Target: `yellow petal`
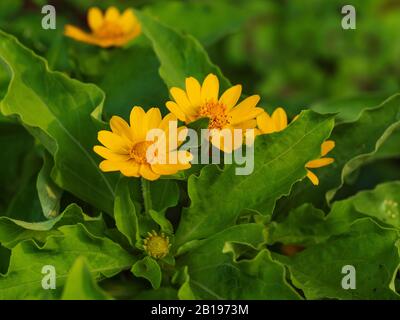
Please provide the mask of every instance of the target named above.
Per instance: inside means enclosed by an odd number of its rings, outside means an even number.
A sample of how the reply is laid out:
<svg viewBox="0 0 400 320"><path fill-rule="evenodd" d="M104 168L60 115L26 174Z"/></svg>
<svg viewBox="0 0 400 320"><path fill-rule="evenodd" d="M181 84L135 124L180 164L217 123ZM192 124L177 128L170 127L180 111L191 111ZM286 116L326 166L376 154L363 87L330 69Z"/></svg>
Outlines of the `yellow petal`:
<svg viewBox="0 0 400 320"><path fill-rule="evenodd" d="M273 120L269 115L267 112L264 112L257 116L257 125L260 130L261 130L262 134L269 134L277 131L276 130L275 124Z"/></svg>
<svg viewBox="0 0 400 320"><path fill-rule="evenodd" d="M248 97L241 102L235 107L230 110L229 115L233 118L240 120L239 119L245 116L253 109L254 109L258 102L259 102L260 98L257 94L252 96Z"/></svg>
<svg viewBox="0 0 400 320"><path fill-rule="evenodd" d="M109 131L103 130L102 130L98 132L98 140L106 147L112 151L123 154L125 153L129 153L129 146L120 136Z"/></svg>
<svg viewBox="0 0 400 320"><path fill-rule="evenodd" d="M201 88L200 84L195 78L191 77L187 78L186 79L186 88L187 96L190 102L193 106L197 107L201 105Z"/></svg>
<svg viewBox="0 0 400 320"><path fill-rule="evenodd" d="M145 125L146 133L150 130L152 129L159 128L160 122L161 124L161 119L162 119L160 110L157 108L152 108L148 110L145 116Z"/></svg>
<svg viewBox="0 0 400 320"><path fill-rule="evenodd" d="M132 133L130 128L126 121L120 117L118 116L113 116L110 121L110 126L113 132L123 137L124 137L130 141L133 141Z"/></svg>
<svg viewBox="0 0 400 320"><path fill-rule="evenodd" d="M151 167L148 165L141 165L139 170L139 174L144 178L147 180L153 181L158 179L160 176L160 175L152 171Z"/></svg>
<svg viewBox="0 0 400 320"><path fill-rule="evenodd" d="M258 115L265 111L261 108L253 108L244 114L240 114L234 113L234 115L229 114L231 118L230 119L230 124L236 126L241 124L239 123L250 121L248 120L256 119Z"/></svg>
<svg viewBox="0 0 400 320"><path fill-rule="evenodd" d="M121 16L119 20L120 25L124 32L127 33L132 32L138 22L134 14L134 11L131 9L126 9Z"/></svg>
<svg viewBox="0 0 400 320"><path fill-rule="evenodd" d="M75 40L84 42L92 44L94 44L95 41L93 36L74 26L70 25L66 25L64 30L64 34L69 37Z"/></svg>
<svg viewBox="0 0 400 320"><path fill-rule="evenodd" d="M288 123L287 119L287 115L284 109L282 108L278 108L273 112L272 117L273 122L274 120L275 126L277 131L280 131L286 128Z"/></svg>
<svg viewBox="0 0 400 320"><path fill-rule="evenodd" d="M165 132L169 131L169 123L172 121L176 121L178 120L175 114L171 113L169 113L163 118L159 125L159 128Z"/></svg>
<svg viewBox="0 0 400 320"><path fill-rule="evenodd" d="M99 164L99 168L104 172L106 172L119 171L121 167L121 162L119 162L108 160L104 160Z"/></svg>
<svg viewBox="0 0 400 320"><path fill-rule="evenodd" d="M319 180L317 176L313 173L311 171L307 170L307 176L314 186L315 185L319 185Z"/></svg>
<svg viewBox="0 0 400 320"><path fill-rule="evenodd" d="M119 11L116 7L112 6L106 10L105 16L105 20L107 20L109 22L118 22L120 15Z"/></svg>
<svg viewBox="0 0 400 320"><path fill-rule="evenodd" d="M96 7L94 7L89 9L87 18L88 22L88 24L91 30L94 31L98 30L102 25L103 23L103 15L100 9Z"/></svg>
<svg viewBox="0 0 400 320"><path fill-rule="evenodd" d="M211 139L211 143L217 148L225 152L230 153L240 147L243 143L243 132L242 132L238 135L235 136L234 131L230 129L226 129L222 130L215 130L212 133Z"/></svg>
<svg viewBox="0 0 400 320"><path fill-rule="evenodd" d="M223 93L219 101L220 103L224 104L227 108L229 110L235 106L239 99L242 91L242 87L241 85L237 85L230 88Z"/></svg>
<svg viewBox="0 0 400 320"><path fill-rule="evenodd" d="M136 106L131 110L130 117L130 121L131 129L134 141L144 141L146 136L146 129L145 112L142 107Z"/></svg>
<svg viewBox="0 0 400 320"><path fill-rule="evenodd" d="M334 159L332 158L322 158L314 160L308 162L306 165L307 168L317 168L326 166L334 162Z"/></svg>
<svg viewBox="0 0 400 320"><path fill-rule="evenodd" d="M167 103L166 101L166 106L168 110L172 113L180 120L186 122L186 116L185 114L176 103L172 101L168 101Z"/></svg>
<svg viewBox="0 0 400 320"><path fill-rule="evenodd" d="M124 163L120 170L123 175L129 177L139 177L139 171L140 165L131 160L131 161Z"/></svg>
<svg viewBox="0 0 400 320"><path fill-rule="evenodd" d="M335 142L332 140L328 140L324 142L323 142L321 146L321 156L325 156L326 155L335 147Z"/></svg>
<svg viewBox="0 0 400 320"><path fill-rule="evenodd" d="M217 77L213 74L209 74L205 79L202 85L201 92L201 98L203 103L210 101L218 102L219 86L219 81Z"/></svg>
<svg viewBox="0 0 400 320"><path fill-rule="evenodd" d="M170 89L170 91L171 95L178 105L181 110L186 114L184 115L192 116L196 114L197 112L197 107L199 106L193 106L190 102L185 91L179 88L175 87L174 87Z"/></svg>
<svg viewBox="0 0 400 320"><path fill-rule="evenodd" d="M127 154L119 154L112 151L102 146L94 146L93 150L99 155L104 158L108 160L119 161L125 161L129 160L129 155Z"/></svg>

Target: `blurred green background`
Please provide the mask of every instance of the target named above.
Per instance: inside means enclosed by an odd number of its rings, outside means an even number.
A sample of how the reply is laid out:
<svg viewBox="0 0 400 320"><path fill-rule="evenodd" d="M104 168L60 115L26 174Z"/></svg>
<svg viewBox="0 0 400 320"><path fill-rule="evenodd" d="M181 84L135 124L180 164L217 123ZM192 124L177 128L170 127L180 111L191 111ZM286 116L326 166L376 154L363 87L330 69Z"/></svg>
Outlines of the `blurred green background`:
<svg viewBox="0 0 400 320"><path fill-rule="evenodd" d="M302 108L327 100L361 96L368 102L374 103L398 91L400 78L400 0L357 0L353 1L325 0L270 0L187 0L183 1L109 0L64 0L54 1L32 0L1 0L0 5L0 28L16 35L27 45L48 59L52 68L64 71L79 79L96 82L106 87L110 84L95 80L104 66L102 59L106 59L110 51L74 43L62 35L64 24L68 22L85 28L86 10L93 5L106 9L110 4L122 9L130 6L150 12L167 24L195 36L206 48L213 62L221 67L224 74L234 83L242 83L247 93L260 93L266 107L284 106L293 114ZM55 5L57 12L57 31L41 30L41 6L48 3ZM347 4L355 5L357 12L357 30L343 30L341 26L341 7ZM135 99L125 94L127 101Z"/></svg>
<svg viewBox="0 0 400 320"><path fill-rule="evenodd" d="M400 92L400 0L356 0L350 1L328 0L190 0L179 1L131 0L62 0L54 1L32 0L0 0L0 29L15 35L24 44L46 59L51 69L61 71L84 82L92 82L99 86L106 94L103 116L105 121L115 114L127 117L130 109L134 105L162 107L168 96L168 89L158 75L159 62L146 38L142 35L124 48L104 49L71 40L63 35L64 24L69 23L87 30L86 15L88 8L95 6L105 9L113 4L121 10L130 7L148 12L169 26L196 37L205 48L213 62L220 67L224 75L234 84L243 84L245 94L261 94L262 106L268 110L281 106L288 110L290 116L297 114L301 109L310 108L322 112L339 112L337 122L355 120L363 109L377 105L394 93ZM0 147L11 156L2 160L0 176L9 183L0 185L0 209L7 208L10 213L14 205L26 203L33 212L32 199L25 199L35 187L37 173L41 165L42 157L34 151L26 157L26 150L33 150L34 140L22 127L8 121L1 125ZM398 156L399 131L385 145L373 162L360 171L355 172L352 184L345 187L338 197L346 197L361 189L375 186L378 182L400 179ZM46 4L54 5L57 12L57 30L45 30L41 28L41 7ZM348 3L354 5L357 13L357 30L343 30L341 8ZM5 93L8 75L0 67L0 97ZM10 140L16 141L14 145L9 144ZM0 115L0 122L6 121Z"/></svg>

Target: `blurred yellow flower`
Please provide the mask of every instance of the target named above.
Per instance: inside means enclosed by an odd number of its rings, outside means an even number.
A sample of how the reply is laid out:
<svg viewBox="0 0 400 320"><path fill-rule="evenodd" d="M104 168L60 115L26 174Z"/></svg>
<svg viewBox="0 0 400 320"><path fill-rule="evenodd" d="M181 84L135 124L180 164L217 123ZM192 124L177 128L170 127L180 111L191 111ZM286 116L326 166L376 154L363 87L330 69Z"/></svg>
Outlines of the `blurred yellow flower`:
<svg viewBox="0 0 400 320"><path fill-rule="evenodd" d="M186 90L175 87L170 88L170 93L174 101L168 101L165 106L182 121L188 124L201 118L205 117L209 118L209 126L212 144L224 151L229 152L241 146L246 129L254 129L256 126L256 118L264 109L255 107L261 98L257 95L249 96L238 104L237 103L241 95L242 89L242 85L236 85L228 89L219 98L219 79L213 74L209 74L205 79L201 85L197 79L190 77L185 79ZM230 135L229 139L233 142L230 147L223 143L226 132ZM238 140L234 139L234 129L241 129L243 131Z"/></svg>
<svg viewBox="0 0 400 320"><path fill-rule="evenodd" d="M178 171L190 168L191 153L184 151L178 151L177 148L183 141L187 134L187 128L183 127L177 128L177 119L173 114L169 114L162 119L159 108L152 108L146 112L140 107L134 107L130 114L130 127L125 120L118 116L113 116L110 121L110 125L112 132L104 130L98 132L98 140L105 146L95 146L94 151L105 159L99 166L103 172L119 171L124 175L130 177L142 177L148 180L156 180L162 175L169 175L177 173ZM155 135L153 142L148 139L150 132L163 133L162 137ZM171 145L171 141L176 141L176 143Z"/></svg>
<svg viewBox="0 0 400 320"><path fill-rule="evenodd" d="M106 11L104 15L99 8L94 7L89 9L87 17L88 24L92 33L88 33L72 25L65 25L65 35L79 41L105 48L115 46L122 46L139 35L141 31L140 23L137 20L132 9L127 9L121 14L116 7L109 7Z"/></svg>
<svg viewBox="0 0 400 320"><path fill-rule="evenodd" d="M285 129L288 125L288 121L286 111L282 108L277 108L272 114L271 116L265 111L257 117L257 123L258 129L256 134L268 134L281 131ZM327 140L321 144L321 157L318 159L310 161L305 165L307 172L307 176L314 185L318 185L319 181L318 177L311 171L308 169L320 168L328 165L334 162L334 158L325 157L335 146L335 142L331 140ZM293 119L296 120L297 116Z"/></svg>

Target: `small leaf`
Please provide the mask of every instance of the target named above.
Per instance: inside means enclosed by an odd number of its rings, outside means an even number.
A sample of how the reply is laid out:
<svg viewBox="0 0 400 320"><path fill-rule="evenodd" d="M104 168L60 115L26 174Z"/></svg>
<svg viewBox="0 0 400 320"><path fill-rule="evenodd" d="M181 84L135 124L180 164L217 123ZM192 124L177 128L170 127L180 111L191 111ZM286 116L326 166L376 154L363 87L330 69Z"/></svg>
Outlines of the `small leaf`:
<svg viewBox="0 0 400 320"><path fill-rule="evenodd" d="M62 297L63 300L108 300L112 298L105 293L97 284L91 273L88 265L84 257L78 257L69 272L63 292Z"/></svg>
<svg viewBox="0 0 400 320"><path fill-rule="evenodd" d="M114 205L114 216L118 230L127 238L131 246L134 247L136 243L136 241L140 239L138 218L136 213L136 209L130 195L131 194L130 181L128 178L121 177L117 185L116 189L116 193Z"/></svg>
<svg viewBox="0 0 400 320"><path fill-rule="evenodd" d="M148 256L146 256L141 260L137 261L133 266L131 270L132 273L137 277L141 277L147 279L151 284L153 288L154 289L158 289L160 286L162 278L161 270L159 264L152 258Z"/></svg>

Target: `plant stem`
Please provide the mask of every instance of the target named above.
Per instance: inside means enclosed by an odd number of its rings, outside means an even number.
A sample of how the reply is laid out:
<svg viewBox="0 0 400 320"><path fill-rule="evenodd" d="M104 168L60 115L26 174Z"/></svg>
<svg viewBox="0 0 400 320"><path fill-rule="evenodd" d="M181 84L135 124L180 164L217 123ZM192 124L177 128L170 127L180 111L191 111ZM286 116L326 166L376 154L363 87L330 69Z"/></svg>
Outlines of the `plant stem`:
<svg viewBox="0 0 400 320"><path fill-rule="evenodd" d="M150 189L150 182L142 177L141 179L142 193L144 204L145 213L148 214L149 214L149 212L152 208L152 203Z"/></svg>

